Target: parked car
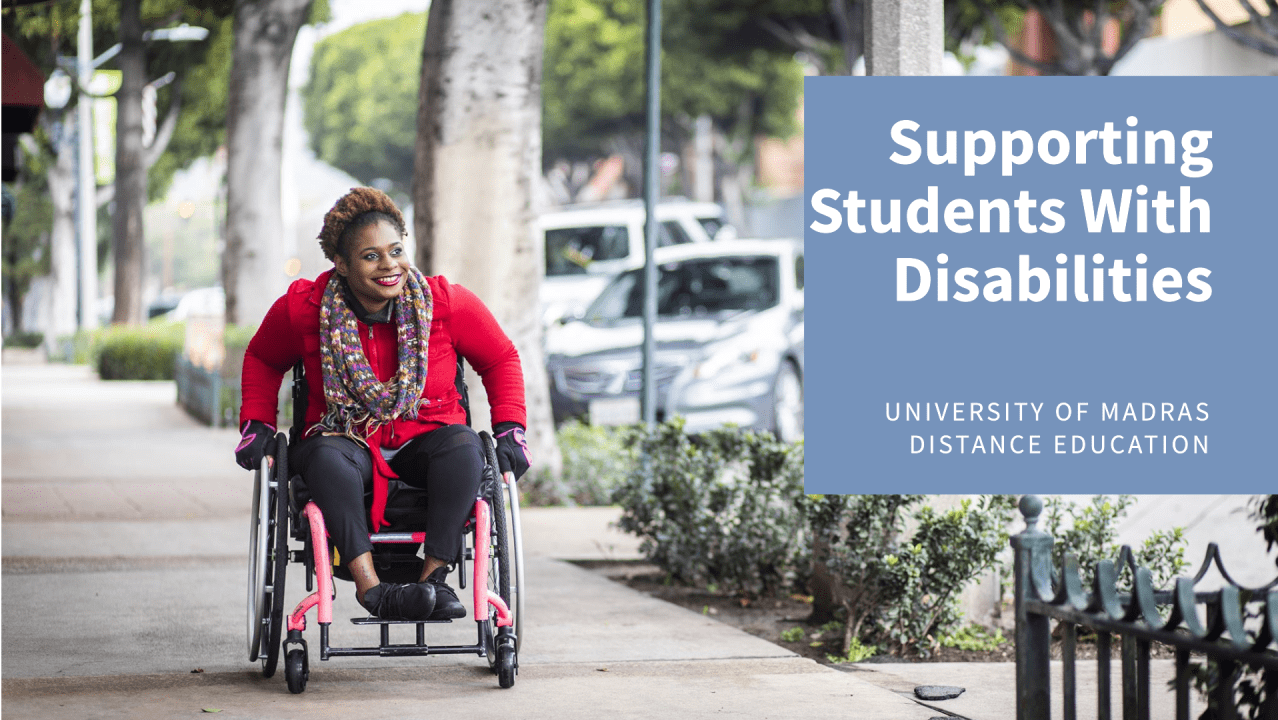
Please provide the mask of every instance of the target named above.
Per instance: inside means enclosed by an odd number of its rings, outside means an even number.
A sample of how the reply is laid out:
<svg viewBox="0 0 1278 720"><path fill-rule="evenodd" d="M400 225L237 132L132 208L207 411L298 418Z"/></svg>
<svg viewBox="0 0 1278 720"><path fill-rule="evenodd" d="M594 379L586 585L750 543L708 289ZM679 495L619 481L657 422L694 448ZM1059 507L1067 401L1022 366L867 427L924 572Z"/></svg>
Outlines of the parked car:
<svg viewBox="0 0 1278 720"><path fill-rule="evenodd" d="M612 277L621 272L644 265L646 208L640 199L586 205L567 206L541 216L537 224L543 234L545 251L545 272L540 297L544 323L550 323L564 316L579 313L594 299ZM657 205L659 247L734 238L736 232L727 222L721 207L713 203L700 203L679 199L670 199Z"/></svg>
<svg viewBox="0 0 1278 720"><path fill-rule="evenodd" d="M743 240L659 247L654 258L659 267L655 360L658 420L677 415L685 418L688 431L697 432L727 423L772 431L787 442L803 436L804 307L802 242ZM639 421L642 329L642 268L624 271L606 287L580 318L570 318L551 327L547 340L547 362L555 421L583 415L596 424L625 424Z"/></svg>
<svg viewBox="0 0 1278 720"><path fill-rule="evenodd" d="M178 296L170 309L152 316L166 321L175 322L185 321L193 316L206 317L223 317L225 310L225 294L223 288L218 286L195 289Z"/></svg>

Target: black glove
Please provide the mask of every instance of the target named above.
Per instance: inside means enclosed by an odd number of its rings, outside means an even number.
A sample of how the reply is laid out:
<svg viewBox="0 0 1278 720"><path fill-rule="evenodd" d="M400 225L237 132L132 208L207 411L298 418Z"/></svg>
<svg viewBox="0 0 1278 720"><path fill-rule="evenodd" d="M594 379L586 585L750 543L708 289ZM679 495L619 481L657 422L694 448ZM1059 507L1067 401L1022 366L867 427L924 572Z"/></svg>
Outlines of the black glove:
<svg viewBox="0 0 1278 720"><path fill-rule="evenodd" d="M272 447L276 429L269 424L256 420L244 421L241 427L242 438L235 450L236 463L248 470L257 470L260 466L262 459Z"/></svg>
<svg viewBox="0 0 1278 720"><path fill-rule="evenodd" d="M526 443L523 425L513 422L504 422L497 424L494 428L496 443L496 452L499 468L502 473L513 471L517 480L531 467L531 456Z"/></svg>

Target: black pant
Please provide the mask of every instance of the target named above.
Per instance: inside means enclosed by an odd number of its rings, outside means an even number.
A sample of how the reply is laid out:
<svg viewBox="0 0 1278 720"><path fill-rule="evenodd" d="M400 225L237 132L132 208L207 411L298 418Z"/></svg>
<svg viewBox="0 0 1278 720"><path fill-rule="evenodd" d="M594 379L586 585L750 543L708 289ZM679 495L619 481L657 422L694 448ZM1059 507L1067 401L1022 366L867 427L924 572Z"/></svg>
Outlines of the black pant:
<svg viewBox="0 0 1278 720"><path fill-rule="evenodd" d="M463 527L474 505L484 465L483 450L478 435L467 425L449 425L412 439L388 463L402 482L428 491L424 551L427 556L451 562L460 552ZM368 537L370 523L364 499L372 486L372 460L367 449L346 437L320 435L305 439L291 453L290 460L295 472L301 475L313 500L323 513L328 532L338 550L343 564L373 549Z"/></svg>

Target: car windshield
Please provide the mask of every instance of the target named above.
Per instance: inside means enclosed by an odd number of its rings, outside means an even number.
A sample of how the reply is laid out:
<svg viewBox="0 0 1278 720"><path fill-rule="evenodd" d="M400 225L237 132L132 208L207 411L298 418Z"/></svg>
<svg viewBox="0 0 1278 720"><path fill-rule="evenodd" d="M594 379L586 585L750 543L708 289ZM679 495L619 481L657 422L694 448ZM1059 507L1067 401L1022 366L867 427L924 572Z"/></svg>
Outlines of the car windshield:
<svg viewBox="0 0 1278 720"><path fill-rule="evenodd" d="M761 310L777 305L779 297L779 281L778 262L776 256L737 256L693 259L662 265L658 281L657 300L658 315L669 317L695 317L732 311ZM587 311L585 319L593 324L605 324L642 315L642 268L621 274L609 284Z"/></svg>
<svg viewBox="0 0 1278 720"><path fill-rule="evenodd" d="M546 276L584 274L588 265L595 261L623 259L629 255L629 235L626 225L598 225L578 227L548 229L545 234L546 250Z"/></svg>
<svg viewBox="0 0 1278 720"><path fill-rule="evenodd" d="M630 252L629 231L626 225L612 224L547 229L545 234L546 252L546 276L585 274L590 264L597 261L628 259ZM658 226L658 247L689 243L693 241L677 221L663 221Z"/></svg>

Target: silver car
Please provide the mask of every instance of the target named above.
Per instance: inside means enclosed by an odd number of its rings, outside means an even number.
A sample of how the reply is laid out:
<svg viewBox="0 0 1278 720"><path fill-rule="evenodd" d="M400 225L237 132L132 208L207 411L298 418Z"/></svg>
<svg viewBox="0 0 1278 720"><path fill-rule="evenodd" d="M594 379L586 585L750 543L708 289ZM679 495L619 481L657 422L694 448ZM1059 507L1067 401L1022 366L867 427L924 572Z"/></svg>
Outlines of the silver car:
<svg viewBox="0 0 1278 720"><path fill-rule="evenodd" d="M803 436L804 305L802 245L796 241L739 240L658 248L654 257L659 267L655 356L658 420L681 415L691 433L729 424L773 431L782 440L793 441ZM547 346L552 400L556 421L582 415L595 424L625 424L639 421L642 327L642 268L619 274L581 316L563 321L549 331Z"/></svg>
<svg viewBox="0 0 1278 720"><path fill-rule="evenodd" d="M544 323L549 324L563 317L581 313L617 273L643 266L646 210L641 200L618 201L561 207L538 218L537 225L544 235L545 273L540 291L541 309ZM657 207L658 247L735 238L735 231L726 221L722 208L716 204L692 202L680 199L665 199Z"/></svg>

